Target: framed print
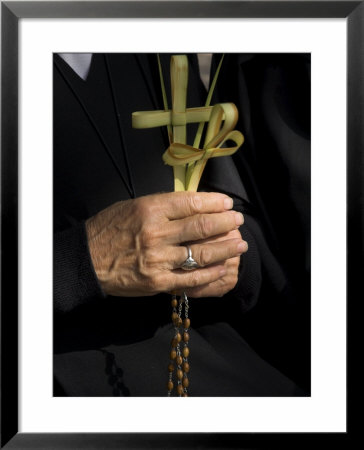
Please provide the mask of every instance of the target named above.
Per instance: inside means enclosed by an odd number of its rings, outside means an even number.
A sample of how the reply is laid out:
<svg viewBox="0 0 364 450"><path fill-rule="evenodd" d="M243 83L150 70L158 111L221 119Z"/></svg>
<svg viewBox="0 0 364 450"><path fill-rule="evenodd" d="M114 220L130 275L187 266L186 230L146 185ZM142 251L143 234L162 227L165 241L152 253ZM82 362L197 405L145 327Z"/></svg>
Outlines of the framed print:
<svg viewBox="0 0 364 450"><path fill-rule="evenodd" d="M362 2L189 1L31 2L1 2L2 86L1 149L2 234L1 243L1 446L5 448L191 448L230 448L296 444L311 439L348 444L347 301L360 295L358 280L363 268L362 226L363 66L363 33L364 7ZM146 351L141 362L134 363L141 342L131 342L131 353L119 355L107 341L91 359L82 359L95 335L82 342L88 327L98 327L89 316L78 317L76 325L53 322L54 274L63 262L56 259L53 228L66 222L93 216L113 202L102 193L103 186L115 184L111 176L102 177L102 165L118 165L118 157L128 169L128 157L117 154L114 160L108 134L113 120L122 117L114 93L122 89L132 111L163 109L151 86L151 78L159 86L156 52L160 53L160 73L168 73L165 54L188 54L190 66L202 69L200 54L213 54L211 66L217 68L220 54L225 54L225 67L243 67L245 84L235 97L233 88L227 91L244 115L247 110L247 94L256 138L267 151L262 156L262 177L268 180L265 193L267 217L279 217L283 224L283 253L307 249L307 266L312 268L311 284L300 286L312 300L306 311L305 356L292 344L292 361L295 349L302 366L278 359L269 361L303 384L304 395L262 393L236 394L221 369L221 388L216 395L197 394L185 400L163 397L149 389L153 374L147 370L159 362ZM310 237L305 244L291 230L297 226L284 205L284 188L278 189L282 180L274 177L275 159L281 149L291 162L287 181L305 164L307 177L292 185L298 199L309 183L312 194L307 204L296 200L298 212L310 209L305 216ZM295 327L277 331L288 312L277 321L278 304L263 324L252 315L244 322L245 332L254 336L254 326L267 327L261 338L262 348L273 348L279 332L289 342ZM157 193L167 190L153 162L143 165L134 145L134 168L121 175L132 199L148 193L132 184L136 176L145 184L146 168L156 173ZM107 118L105 128L92 110L82 81L99 71L106 83L95 84L99 90L98 105L109 96L114 115ZM105 386L96 389L86 376L76 387L77 363L83 372L99 365ZM286 134L278 151L265 136L276 136L283 122L295 133ZM308 142L310 157L290 157L303 144L293 136ZM82 289L91 289L99 273L95 262ZM257 167L259 158L248 132L245 146L251 149L252 166ZM115 141L130 142L119 122L115 122ZM147 378L142 390L133 392L133 377ZM126 321L130 311L123 306L115 316L115 327L120 319ZM68 348L68 338L54 339L59 330L72 336L76 346ZM235 85L224 68L219 75L227 88ZM118 362L128 359L136 372L123 371ZM81 72L68 55L83 55ZM214 94L220 103L230 101L218 88ZM86 269L84 260L76 262L79 279ZM94 158L96 170L88 172L84 162ZM60 366L66 368L54 383L52 373ZM130 81L130 88L118 82L122 73ZM81 195L92 200L74 208ZM78 122L89 132L78 135ZM161 135L154 134L149 153ZM136 98L152 98L146 106ZM146 136L145 130L136 130L134 136ZM271 80L277 80L277 88L269 90ZM186 349L189 338L187 325L184 337ZM89 238L88 258L94 257ZM83 149L79 161L74 148ZM59 127L61 115L68 128ZM103 159L93 156L106 149ZM93 314L101 321L102 314L99 309ZM208 349L219 344L211 338ZM237 123L245 130L249 128L244 121ZM192 344L200 339L191 332ZM152 339L147 339L148 349L153 349ZM54 356L53 342L60 345ZM270 110L266 117L258 108ZM96 139L84 139L95 132ZM172 121L181 119L171 112ZM235 187L225 190L236 195ZM229 140L240 139L236 132ZM143 318L137 326L147 326ZM104 327L110 334L111 322ZM188 379L183 392L187 395ZM276 274L271 284L278 283Z"/></svg>

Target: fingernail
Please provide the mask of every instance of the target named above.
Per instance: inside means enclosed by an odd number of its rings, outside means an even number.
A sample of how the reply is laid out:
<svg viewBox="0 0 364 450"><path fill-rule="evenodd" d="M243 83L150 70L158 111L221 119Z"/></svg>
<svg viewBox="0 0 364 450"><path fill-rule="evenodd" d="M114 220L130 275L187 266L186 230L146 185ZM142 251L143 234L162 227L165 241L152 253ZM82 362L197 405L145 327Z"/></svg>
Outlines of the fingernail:
<svg viewBox="0 0 364 450"><path fill-rule="evenodd" d="M243 224L244 223L244 219L242 214L240 213L236 213L235 216L236 225L239 226Z"/></svg>
<svg viewBox="0 0 364 450"><path fill-rule="evenodd" d="M226 210L228 210L232 209L233 205L233 200L230 198L225 198L224 201L224 206Z"/></svg>
<svg viewBox="0 0 364 450"><path fill-rule="evenodd" d="M225 268L221 268L223 269L220 269L219 274L220 276L224 276L227 272Z"/></svg>
<svg viewBox="0 0 364 450"><path fill-rule="evenodd" d="M246 246L247 246L245 241L241 242L237 245L237 253L239 254L243 253L246 248Z"/></svg>

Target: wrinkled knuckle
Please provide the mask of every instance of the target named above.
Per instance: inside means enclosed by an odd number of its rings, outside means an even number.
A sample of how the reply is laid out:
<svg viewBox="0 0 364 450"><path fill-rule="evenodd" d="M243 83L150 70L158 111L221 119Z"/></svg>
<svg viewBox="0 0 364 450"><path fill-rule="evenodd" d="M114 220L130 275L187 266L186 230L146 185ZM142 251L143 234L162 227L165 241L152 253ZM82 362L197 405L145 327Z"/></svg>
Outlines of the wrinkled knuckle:
<svg viewBox="0 0 364 450"><path fill-rule="evenodd" d="M213 256L212 251L212 249L208 247L202 247L200 251L199 259L199 263L201 266L205 266L211 264Z"/></svg>
<svg viewBox="0 0 364 450"><path fill-rule="evenodd" d="M152 234L150 230L147 228L143 227L139 235L139 239L140 247L143 248L148 248L153 238L152 239Z"/></svg>
<svg viewBox="0 0 364 450"><path fill-rule="evenodd" d="M160 263L159 252L154 248L147 248L146 253L146 261L148 265L152 267L159 264Z"/></svg>
<svg viewBox="0 0 364 450"><path fill-rule="evenodd" d="M203 215L199 216L195 222L196 230L196 232L199 238L203 239L208 237L211 235L212 227L211 221L206 217L206 216Z"/></svg>
<svg viewBox="0 0 364 450"><path fill-rule="evenodd" d="M193 288L194 287L196 287L200 285L200 275L198 271L192 271L190 275L189 286Z"/></svg>
<svg viewBox="0 0 364 450"><path fill-rule="evenodd" d="M142 228L140 232L139 241L141 248L150 248L154 246L156 241L156 234L154 228L149 225L145 225L147 226L142 226Z"/></svg>
<svg viewBox="0 0 364 450"><path fill-rule="evenodd" d="M200 195L199 195L193 194L195 195L190 195L189 200L189 204L191 212L191 213L195 214L200 212L202 209L202 199Z"/></svg>

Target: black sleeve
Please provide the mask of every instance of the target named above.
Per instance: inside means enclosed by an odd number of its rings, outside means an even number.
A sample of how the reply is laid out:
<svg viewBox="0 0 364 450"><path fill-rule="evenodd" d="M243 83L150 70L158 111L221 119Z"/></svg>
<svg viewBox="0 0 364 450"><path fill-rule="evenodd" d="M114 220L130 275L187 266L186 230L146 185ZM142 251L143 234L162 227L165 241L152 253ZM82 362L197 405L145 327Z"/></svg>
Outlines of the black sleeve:
<svg viewBox="0 0 364 450"><path fill-rule="evenodd" d="M76 307L89 301L106 297L101 288L94 270L89 251L85 226L85 221L63 231L57 232L54 235L53 264L53 282L54 308L56 313L65 313L71 311Z"/></svg>

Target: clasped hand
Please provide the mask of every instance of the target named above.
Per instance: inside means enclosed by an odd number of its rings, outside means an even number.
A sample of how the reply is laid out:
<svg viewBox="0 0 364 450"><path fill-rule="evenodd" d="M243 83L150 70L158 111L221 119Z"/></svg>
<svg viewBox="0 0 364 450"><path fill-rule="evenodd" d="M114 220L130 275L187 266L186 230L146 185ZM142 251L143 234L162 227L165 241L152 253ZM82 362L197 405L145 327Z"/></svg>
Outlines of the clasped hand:
<svg viewBox="0 0 364 450"><path fill-rule="evenodd" d="M247 242L243 241L238 228L243 222L243 215L232 210L233 204L232 199L221 193L212 193L176 192L172 193L151 195L131 200L118 202L103 210L86 221L86 227L91 258L102 289L107 294L117 296L148 296L163 292L184 291L191 297L222 296L237 284L240 255L248 250ZM193 257L200 267L192 271L185 271L180 268L187 257L187 242L191 249Z"/></svg>

